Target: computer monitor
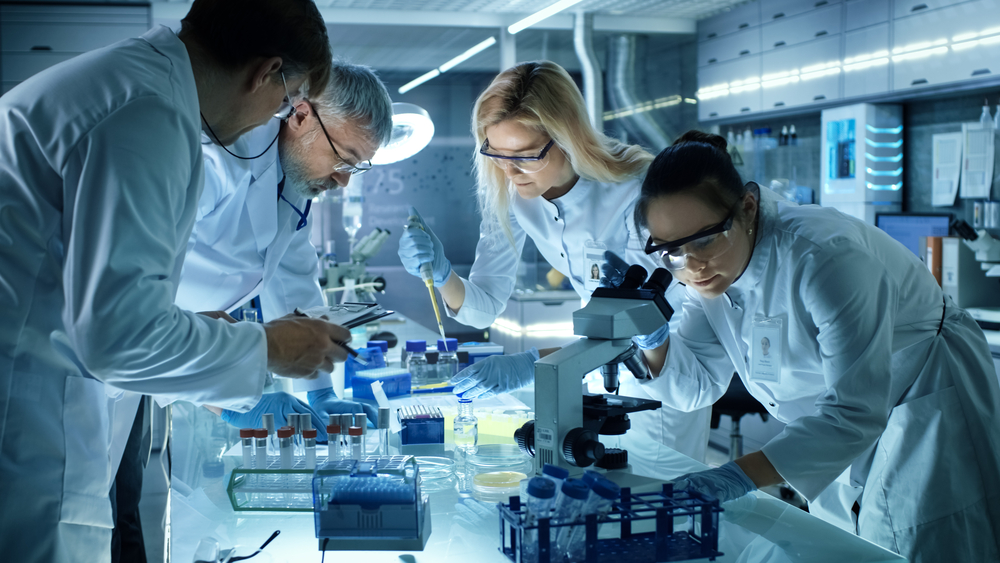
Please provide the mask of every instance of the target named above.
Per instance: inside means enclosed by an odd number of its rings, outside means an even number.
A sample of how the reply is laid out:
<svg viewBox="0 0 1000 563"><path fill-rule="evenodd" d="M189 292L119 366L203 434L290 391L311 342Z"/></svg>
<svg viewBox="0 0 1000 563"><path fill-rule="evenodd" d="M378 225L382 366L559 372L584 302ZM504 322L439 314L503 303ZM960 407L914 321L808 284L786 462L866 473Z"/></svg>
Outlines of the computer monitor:
<svg viewBox="0 0 1000 563"><path fill-rule="evenodd" d="M927 236L948 236L951 215L946 213L876 213L876 226L884 231L919 256L919 238Z"/></svg>

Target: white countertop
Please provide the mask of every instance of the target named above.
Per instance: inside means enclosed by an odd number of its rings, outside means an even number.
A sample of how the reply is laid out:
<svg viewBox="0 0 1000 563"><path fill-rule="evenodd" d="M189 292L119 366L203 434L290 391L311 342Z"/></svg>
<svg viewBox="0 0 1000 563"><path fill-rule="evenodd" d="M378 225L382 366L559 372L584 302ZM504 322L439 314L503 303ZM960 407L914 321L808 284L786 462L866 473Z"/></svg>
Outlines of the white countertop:
<svg viewBox="0 0 1000 563"><path fill-rule="evenodd" d="M182 402L173 406L173 476L170 505L172 561L189 563L201 538L215 537L222 548L237 545L257 547L277 529L282 533L255 559L255 563L316 562L321 561L312 513L237 512L232 509L226 492L227 480L240 458L221 455L229 446L237 442L237 432L207 411ZM824 563L902 561L899 557L767 495L756 493L754 498L744 498L747 511L742 517L747 528L725 521L720 524L720 550L726 554L717 561L760 561ZM470 522L467 510L461 517L457 505L463 502L454 479L437 486L424 487L430 498L432 532L424 551L407 554L387 551L327 553L327 560L373 563L425 562L430 563L503 563L509 561L499 550L499 519L494 505L487 505L490 515ZM658 477L670 479L708 466L661 446ZM381 329L393 331L401 341L437 334L406 320L396 326L384 323ZM454 457L450 444L419 451L400 452ZM224 475L205 471L206 464L221 459L225 466ZM728 516L735 516L740 512L735 506ZM763 532L763 536L750 532L748 528ZM500 401L514 401L508 397Z"/></svg>

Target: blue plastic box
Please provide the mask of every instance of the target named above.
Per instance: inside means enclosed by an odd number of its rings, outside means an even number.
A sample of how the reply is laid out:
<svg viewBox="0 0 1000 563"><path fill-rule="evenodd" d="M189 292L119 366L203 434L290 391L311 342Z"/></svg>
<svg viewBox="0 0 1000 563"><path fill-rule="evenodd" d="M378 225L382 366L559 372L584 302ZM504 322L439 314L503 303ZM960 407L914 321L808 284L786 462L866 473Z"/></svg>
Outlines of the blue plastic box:
<svg viewBox="0 0 1000 563"><path fill-rule="evenodd" d="M370 385L376 381L381 381L383 390L388 398L410 395L411 377L410 373L399 368L382 368L355 372L351 384L353 391L353 399L375 399Z"/></svg>

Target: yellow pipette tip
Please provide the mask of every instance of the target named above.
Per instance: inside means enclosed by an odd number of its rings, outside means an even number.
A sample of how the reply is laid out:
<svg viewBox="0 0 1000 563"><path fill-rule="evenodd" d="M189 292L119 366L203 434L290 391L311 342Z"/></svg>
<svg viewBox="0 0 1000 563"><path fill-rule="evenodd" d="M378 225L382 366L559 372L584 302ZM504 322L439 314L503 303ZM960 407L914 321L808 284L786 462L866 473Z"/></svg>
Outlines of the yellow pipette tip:
<svg viewBox="0 0 1000 563"><path fill-rule="evenodd" d="M446 339L445 333L442 322L439 308L434 291L433 279L429 278L423 280L428 289L438 325L440 335L443 340Z"/></svg>

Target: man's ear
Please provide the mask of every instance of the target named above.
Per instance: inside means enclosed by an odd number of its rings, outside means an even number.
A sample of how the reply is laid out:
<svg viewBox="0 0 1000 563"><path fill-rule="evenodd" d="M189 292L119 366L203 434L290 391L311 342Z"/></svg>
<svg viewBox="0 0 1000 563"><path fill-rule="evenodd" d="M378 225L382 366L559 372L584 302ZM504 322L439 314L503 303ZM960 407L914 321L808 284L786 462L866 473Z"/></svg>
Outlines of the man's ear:
<svg viewBox="0 0 1000 563"><path fill-rule="evenodd" d="M291 132L296 135L304 131L306 126L305 122L312 112L312 108L310 104L304 100L300 100L294 105L295 111L289 118L286 123Z"/></svg>
<svg viewBox="0 0 1000 563"><path fill-rule="evenodd" d="M250 64L249 83L247 86L250 93L255 93L261 88L267 85L276 78L280 81L280 76L277 75L281 68L283 60L279 57L271 57L264 59L259 59L255 62Z"/></svg>

